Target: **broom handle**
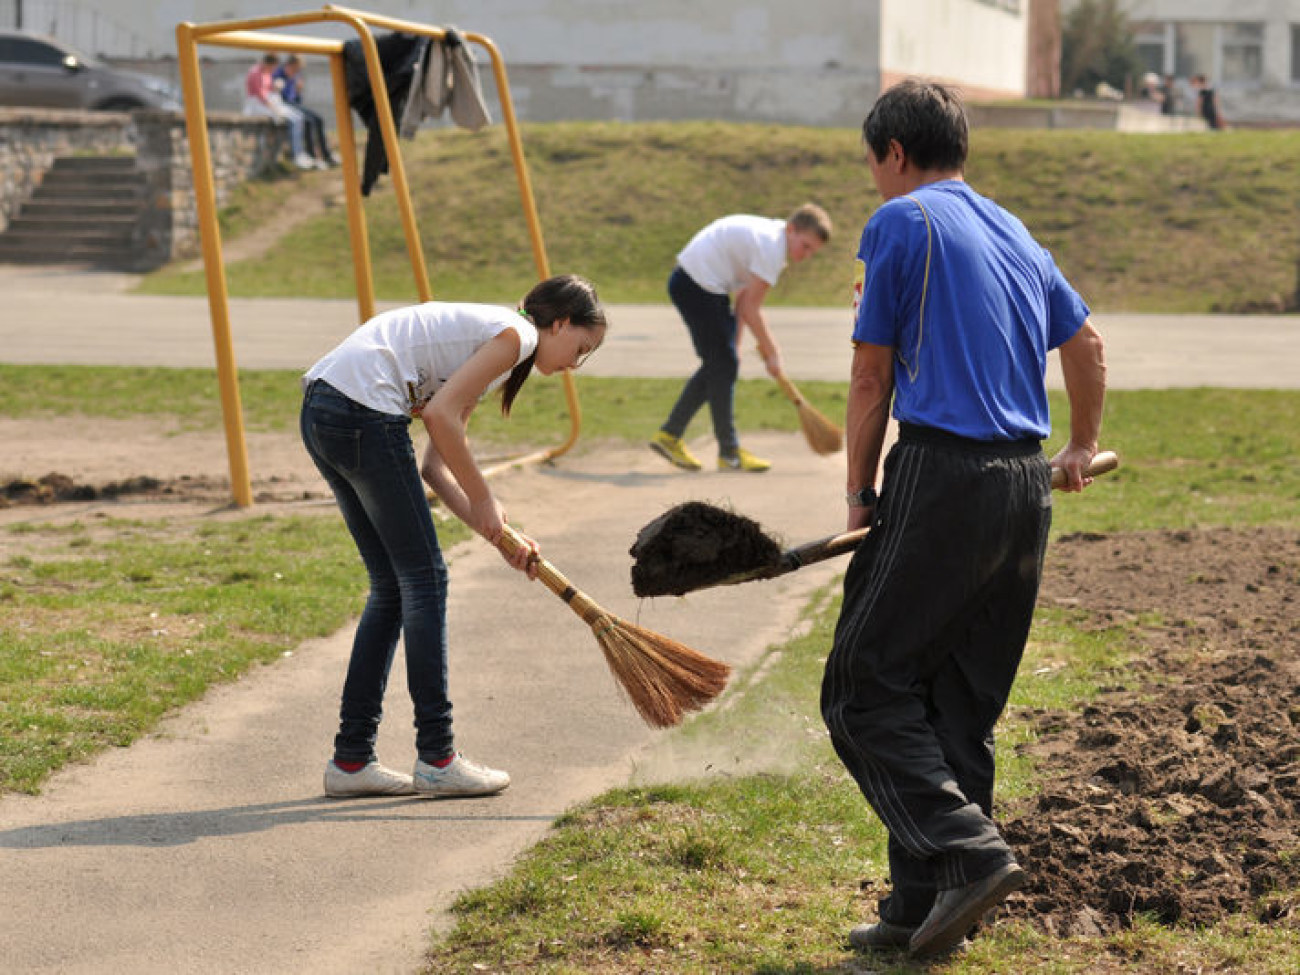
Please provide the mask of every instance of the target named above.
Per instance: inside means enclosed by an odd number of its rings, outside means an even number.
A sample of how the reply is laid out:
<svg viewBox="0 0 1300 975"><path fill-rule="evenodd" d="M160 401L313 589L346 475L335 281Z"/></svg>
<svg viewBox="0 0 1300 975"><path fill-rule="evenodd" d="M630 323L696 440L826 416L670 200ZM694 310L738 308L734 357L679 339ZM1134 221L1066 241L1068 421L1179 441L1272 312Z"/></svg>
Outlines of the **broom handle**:
<svg viewBox="0 0 1300 975"><path fill-rule="evenodd" d="M558 596L580 617L586 622L593 623L599 616L609 615L588 596L574 586L554 565L542 558L537 558L536 563L538 579L549 589ZM511 556L525 545L522 540L510 526L506 524L498 546L506 555Z"/></svg>
<svg viewBox="0 0 1300 975"><path fill-rule="evenodd" d="M759 579L768 579L794 571L802 567L853 551L868 533L869 528L864 528L829 536L783 551L778 564L731 576L721 584L731 584ZM1095 455L1085 472L1087 477L1095 477L1115 470L1119 463L1117 455L1109 450ZM1055 467L1052 472L1052 486L1058 488L1065 484L1064 470Z"/></svg>
<svg viewBox="0 0 1300 975"><path fill-rule="evenodd" d="M796 405L800 405L804 402L802 396L792 382L783 374L783 373L776 376L775 379L779 386L790 401Z"/></svg>

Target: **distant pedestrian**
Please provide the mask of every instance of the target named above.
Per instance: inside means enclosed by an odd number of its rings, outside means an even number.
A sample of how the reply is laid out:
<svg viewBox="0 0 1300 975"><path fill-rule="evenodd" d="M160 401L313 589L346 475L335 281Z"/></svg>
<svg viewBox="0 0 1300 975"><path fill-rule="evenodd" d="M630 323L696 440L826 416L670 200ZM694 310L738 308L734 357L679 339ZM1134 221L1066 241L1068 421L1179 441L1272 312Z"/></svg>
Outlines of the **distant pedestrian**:
<svg viewBox="0 0 1300 975"><path fill-rule="evenodd" d="M1161 114L1168 116L1176 116L1182 114L1182 100L1177 79L1173 74L1166 74L1164 78L1162 89Z"/></svg>
<svg viewBox="0 0 1300 975"><path fill-rule="evenodd" d="M775 378L784 375L780 349L762 314L762 303L788 262L797 263L815 254L831 237L831 219L821 207L805 203L785 220L740 214L718 218L699 231L680 252L668 282L668 294L684 321L701 364L684 386L668 418L650 441L651 448L677 467L697 471L703 466L682 441L686 430L698 410L708 403L718 450L718 470L760 472L770 469L770 462L752 454L740 446L733 415L734 391L739 369L738 347L744 327L752 331L768 373Z"/></svg>
<svg viewBox="0 0 1300 975"><path fill-rule="evenodd" d="M305 119L301 113L287 104L281 96L275 77L275 71L280 59L275 53L267 53L246 73L244 114L271 118L286 122L289 132L292 161L299 169L315 169L315 164L304 148Z"/></svg>
<svg viewBox="0 0 1300 975"><path fill-rule="evenodd" d="M1208 80L1204 74L1196 74L1191 77L1190 82L1196 97L1197 114L1204 120L1209 128L1213 130L1220 130L1225 126L1219 104L1217 91L1209 84Z"/></svg>

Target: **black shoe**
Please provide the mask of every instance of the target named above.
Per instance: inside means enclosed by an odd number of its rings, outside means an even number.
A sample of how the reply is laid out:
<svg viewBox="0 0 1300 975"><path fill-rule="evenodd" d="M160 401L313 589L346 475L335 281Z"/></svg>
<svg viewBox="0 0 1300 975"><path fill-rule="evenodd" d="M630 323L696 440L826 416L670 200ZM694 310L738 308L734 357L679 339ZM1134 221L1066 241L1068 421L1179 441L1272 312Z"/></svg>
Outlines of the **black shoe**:
<svg viewBox="0 0 1300 975"><path fill-rule="evenodd" d="M849 941L854 948L861 950L870 950L891 949L904 950L908 948L913 933L918 929L914 926L905 926L882 920L872 924L866 923L855 926L849 933Z"/></svg>
<svg viewBox="0 0 1300 975"><path fill-rule="evenodd" d="M1009 894L1025 885L1028 878L1024 870L1015 863L1009 863L988 876L965 886L939 892L930 913L922 924L912 935L909 946L911 956L918 959L937 956L948 952L959 946L969 930L986 912L1004 901Z"/></svg>

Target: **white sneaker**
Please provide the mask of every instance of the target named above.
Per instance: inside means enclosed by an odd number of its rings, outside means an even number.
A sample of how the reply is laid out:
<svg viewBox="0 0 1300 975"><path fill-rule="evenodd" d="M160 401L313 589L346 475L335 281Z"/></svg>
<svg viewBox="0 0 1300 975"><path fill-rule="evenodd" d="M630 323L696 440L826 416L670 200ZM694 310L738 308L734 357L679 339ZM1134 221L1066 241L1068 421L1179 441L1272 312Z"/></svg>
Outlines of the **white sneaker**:
<svg viewBox="0 0 1300 975"><path fill-rule="evenodd" d="M348 773L341 769L331 760L327 764L324 776L324 792L329 797L401 796L416 794L411 777L387 768L373 760L355 773Z"/></svg>
<svg viewBox="0 0 1300 975"><path fill-rule="evenodd" d="M316 167L314 159L304 153L298 155L293 158L293 162L296 167L301 170L314 170Z"/></svg>
<svg viewBox="0 0 1300 975"><path fill-rule="evenodd" d="M477 764L457 752L451 763L444 768L439 768L417 759L413 777L414 790L419 795L431 798L481 796L502 792L510 783L510 776L505 772Z"/></svg>

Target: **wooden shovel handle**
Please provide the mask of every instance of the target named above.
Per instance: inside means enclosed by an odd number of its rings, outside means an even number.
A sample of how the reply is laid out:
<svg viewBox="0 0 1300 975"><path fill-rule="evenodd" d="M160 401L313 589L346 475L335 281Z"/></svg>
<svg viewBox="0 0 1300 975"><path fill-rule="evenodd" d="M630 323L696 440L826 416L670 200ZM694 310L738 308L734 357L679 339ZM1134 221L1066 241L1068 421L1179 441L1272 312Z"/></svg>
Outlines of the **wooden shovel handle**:
<svg viewBox="0 0 1300 975"><path fill-rule="evenodd" d="M1116 470L1119 465L1118 455L1112 451L1101 451L1094 456L1085 471L1085 476L1094 477ZM1057 468L1052 469L1052 488L1059 488L1065 485L1066 479L1064 470Z"/></svg>
<svg viewBox="0 0 1300 975"><path fill-rule="evenodd" d="M784 552L777 566L764 570L767 574L752 578L769 578L789 572L810 564L853 551L870 530L866 527L830 536L800 545ZM1115 452L1105 451L1095 455L1086 471L1087 476L1094 477L1113 471L1120 465ZM1066 482L1063 470L1053 468L1052 481L1053 487L1060 487Z"/></svg>

